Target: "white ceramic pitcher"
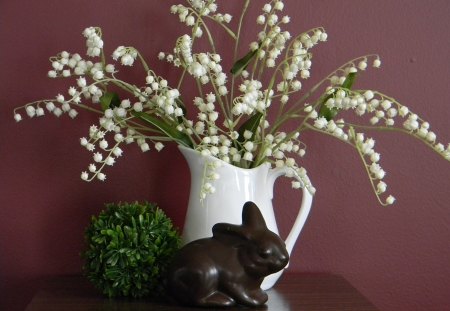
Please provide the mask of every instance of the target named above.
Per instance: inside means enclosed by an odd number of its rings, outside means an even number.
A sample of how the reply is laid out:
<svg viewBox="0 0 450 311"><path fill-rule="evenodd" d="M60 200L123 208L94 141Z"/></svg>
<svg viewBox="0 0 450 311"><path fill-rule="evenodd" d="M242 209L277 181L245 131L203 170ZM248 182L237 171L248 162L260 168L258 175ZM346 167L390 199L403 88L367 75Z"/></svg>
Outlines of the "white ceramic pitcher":
<svg viewBox="0 0 450 311"><path fill-rule="evenodd" d="M182 238L184 245L194 240L212 236L212 228L214 224L221 222L236 224L242 224L242 208L245 202L252 201L258 206L266 222L268 229L279 234L272 204L274 182L279 177L288 174L289 167L270 169L270 164L266 163L251 169L245 169L234 166L211 156L204 156L195 150L180 146L179 148L189 165L191 176L191 183L189 203L186 215ZM289 255L304 225L312 204L312 195L303 187L302 202L294 224L285 242ZM206 195L205 199L201 201L200 196L206 164L219 160L222 164L214 170L221 177L212 184L216 189L214 193ZM262 290L271 288L282 274L283 270L265 278L261 286Z"/></svg>

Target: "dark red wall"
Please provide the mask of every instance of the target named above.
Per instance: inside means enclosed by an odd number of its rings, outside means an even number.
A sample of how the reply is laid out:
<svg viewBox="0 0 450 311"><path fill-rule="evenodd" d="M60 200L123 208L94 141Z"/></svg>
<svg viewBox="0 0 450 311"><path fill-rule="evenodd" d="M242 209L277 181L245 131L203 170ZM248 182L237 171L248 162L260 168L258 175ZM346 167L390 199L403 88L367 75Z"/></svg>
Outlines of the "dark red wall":
<svg viewBox="0 0 450 311"><path fill-rule="evenodd" d="M106 48L110 53L119 45L133 45L144 53L159 73L175 81L177 73L156 62L155 57L160 50L169 51L183 27L168 12L173 1L140 0L130 1L104 1L17 0L0 2L0 179L0 310L22 310L32 297L39 279L46 276L81 272L79 254L83 247L83 231L93 213L97 213L105 202L143 200L158 201L178 226L182 226L188 194L189 171L175 148L166 148L162 154L141 154L134 145L128 148L125 155L109 173L107 182L87 184L79 179L80 172L88 165L91 155L78 145L79 138L87 134L88 126L96 120L84 112L74 121L64 117L27 120L17 125L11 116L14 107L36 99L52 97L66 90L69 84L47 79L48 57L63 50L84 53L85 49L81 32L85 27L98 25L103 28ZM378 206L362 167L354 150L329 138L314 135L304 137L309 147L305 164L318 191L310 217L292 256L291 271L324 271L343 275L382 310L448 310L450 281L450 203L450 164L408 136L374 133L378 150L383 154L382 163L388 172L386 179L398 200L394 206L385 208ZM286 0L286 8L293 21L289 26L292 33L323 25L329 33L329 40L315 49L311 82L315 81L349 59L368 53L380 53L383 63L381 71L370 71L358 81L359 88L374 88L395 97L429 121L444 143L450 141L449 121L450 27L450 4L447 0L303 1ZM284 182L277 190L276 206L282 233L286 233L298 204L298 198ZM226 5L232 15L237 16L240 0L228 1ZM230 56L229 42L221 41L218 47ZM258 10L265 1L253 1L254 11ZM252 13L248 25L252 26L257 13ZM248 30L249 40L254 31ZM130 73L132 79L140 76Z"/></svg>

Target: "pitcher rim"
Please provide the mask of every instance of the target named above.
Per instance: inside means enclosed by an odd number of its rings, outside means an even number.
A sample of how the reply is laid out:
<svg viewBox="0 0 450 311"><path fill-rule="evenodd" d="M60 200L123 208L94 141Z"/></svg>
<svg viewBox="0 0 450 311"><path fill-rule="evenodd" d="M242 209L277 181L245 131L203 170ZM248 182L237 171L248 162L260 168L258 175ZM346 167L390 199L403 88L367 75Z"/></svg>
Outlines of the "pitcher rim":
<svg viewBox="0 0 450 311"><path fill-rule="evenodd" d="M196 153L196 154L201 156L210 158L212 160L216 160L220 161L223 165L230 166L236 169L247 171L257 170L264 167L269 167L267 168L271 169L271 167L270 163L266 162L263 163L256 167L250 168L242 168L226 162L219 158L209 155L203 156L199 151L182 145L178 145L178 149L183 150L189 152Z"/></svg>

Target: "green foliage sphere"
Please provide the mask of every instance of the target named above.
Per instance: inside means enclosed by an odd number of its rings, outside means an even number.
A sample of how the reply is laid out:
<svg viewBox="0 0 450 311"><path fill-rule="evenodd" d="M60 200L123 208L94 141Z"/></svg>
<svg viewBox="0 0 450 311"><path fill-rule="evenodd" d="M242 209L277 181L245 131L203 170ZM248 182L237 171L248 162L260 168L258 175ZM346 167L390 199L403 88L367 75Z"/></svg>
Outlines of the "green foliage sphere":
<svg viewBox="0 0 450 311"><path fill-rule="evenodd" d="M163 290L163 278L170 260L180 245L180 238L171 221L154 203L133 203L106 204L106 209L101 212L98 217L93 216L90 225L86 228L85 237L89 248L84 253L85 262L84 269L88 279L105 294L111 297L131 297L138 298L146 296L155 296L161 294Z"/></svg>

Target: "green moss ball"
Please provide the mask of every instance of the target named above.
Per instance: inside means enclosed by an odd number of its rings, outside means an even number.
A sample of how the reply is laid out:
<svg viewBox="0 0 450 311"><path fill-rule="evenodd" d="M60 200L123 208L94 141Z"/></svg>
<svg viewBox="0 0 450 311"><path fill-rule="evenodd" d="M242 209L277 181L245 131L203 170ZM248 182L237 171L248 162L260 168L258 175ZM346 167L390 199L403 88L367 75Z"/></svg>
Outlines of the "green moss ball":
<svg viewBox="0 0 450 311"><path fill-rule="evenodd" d="M107 204L106 209L101 212L98 217L93 216L89 225L86 229L85 236L89 248L83 254L85 261L84 269L88 279L105 294L111 297L131 297L136 298L160 295L163 290L163 280L166 269L173 255L180 248L180 236L171 221L157 205L150 203L134 203Z"/></svg>

